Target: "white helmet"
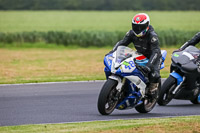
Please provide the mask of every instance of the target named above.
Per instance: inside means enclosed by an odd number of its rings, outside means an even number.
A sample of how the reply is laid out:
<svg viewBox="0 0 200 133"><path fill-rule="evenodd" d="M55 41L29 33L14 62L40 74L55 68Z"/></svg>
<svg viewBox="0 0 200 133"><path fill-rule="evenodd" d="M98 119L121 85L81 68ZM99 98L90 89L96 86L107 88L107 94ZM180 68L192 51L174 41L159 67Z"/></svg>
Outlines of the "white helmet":
<svg viewBox="0 0 200 133"><path fill-rule="evenodd" d="M150 23L150 19L148 15L144 13L141 13L137 14L133 17L132 22L132 29L134 33L137 37L141 37L145 35L149 28Z"/></svg>

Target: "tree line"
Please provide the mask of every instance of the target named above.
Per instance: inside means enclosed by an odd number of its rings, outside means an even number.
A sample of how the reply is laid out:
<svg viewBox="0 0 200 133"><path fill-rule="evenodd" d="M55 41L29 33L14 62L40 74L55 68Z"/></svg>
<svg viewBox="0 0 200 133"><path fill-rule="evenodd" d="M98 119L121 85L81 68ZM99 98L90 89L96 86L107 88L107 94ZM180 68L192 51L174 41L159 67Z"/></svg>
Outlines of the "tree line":
<svg viewBox="0 0 200 133"><path fill-rule="evenodd" d="M0 10L200 10L200 0L0 0Z"/></svg>

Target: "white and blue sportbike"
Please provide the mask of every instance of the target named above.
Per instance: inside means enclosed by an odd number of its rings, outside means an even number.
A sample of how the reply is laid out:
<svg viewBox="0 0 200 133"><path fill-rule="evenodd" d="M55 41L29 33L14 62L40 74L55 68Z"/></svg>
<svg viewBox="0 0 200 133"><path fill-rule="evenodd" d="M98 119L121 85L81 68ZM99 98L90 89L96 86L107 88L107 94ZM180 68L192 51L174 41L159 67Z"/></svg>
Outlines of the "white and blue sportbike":
<svg viewBox="0 0 200 133"><path fill-rule="evenodd" d="M168 104L172 99L189 100L194 104L200 104L200 58L199 60L200 54L200 50L194 46L190 46L185 49L186 50L174 52L172 56L171 72L169 76L162 85L158 100L159 101L157 101L159 105L164 106Z"/></svg>
<svg viewBox="0 0 200 133"><path fill-rule="evenodd" d="M153 97L153 96L147 94L146 90L149 83L148 77L143 71L141 66L143 66L147 64L148 63L148 59L143 55L139 54L138 52L134 51L130 48L123 46L119 46L116 51L110 54L106 55L104 59L105 69L104 69L106 76L107 80L103 86L100 92L98 100L98 111L103 115L108 115L112 113L114 109L124 110L127 109L135 108L138 112L142 113L146 113L152 110L154 107L157 101L157 96ZM162 57L163 61L162 62L161 69L164 68L164 61L166 57L167 52L164 50L162 50ZM158 95L159 88L155 95ZM158 87L160 88L161 83Z"/></svg>

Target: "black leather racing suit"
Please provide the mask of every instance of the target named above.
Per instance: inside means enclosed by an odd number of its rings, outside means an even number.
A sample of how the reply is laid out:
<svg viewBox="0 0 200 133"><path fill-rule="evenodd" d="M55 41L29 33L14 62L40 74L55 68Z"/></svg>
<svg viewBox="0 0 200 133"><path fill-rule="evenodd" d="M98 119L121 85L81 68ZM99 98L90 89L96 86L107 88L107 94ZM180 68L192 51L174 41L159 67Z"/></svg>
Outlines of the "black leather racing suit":
<svg viewBox="0 0 200 133"><path fill-rule="evenodd" d="M149 78L151 83L158 83L158 81L160 78L160 67L162 60L161 55L161 51L159 46L159 42L157 34L155 33L153 28L150 24L149 29L145 35L145 36L139 38L135 36L135 35L132 30L128 31L123 39L117 43L113 49L114 52L116 50L118 46L127 46L132 42L134 45L137 51L147 57L149 60L147 64L148 67L151 68L151 72L149 74Z"/></svg>
<svg viewBox="0 0 200 133"><path fill-rule="evenodd" d="M195 46L197 44L200 42L200 32L199 32L194 36L193 36L191 40L190 40L184 44L183 45L180 49L181 50L183 50L187 47L191 45Z"/></svg>

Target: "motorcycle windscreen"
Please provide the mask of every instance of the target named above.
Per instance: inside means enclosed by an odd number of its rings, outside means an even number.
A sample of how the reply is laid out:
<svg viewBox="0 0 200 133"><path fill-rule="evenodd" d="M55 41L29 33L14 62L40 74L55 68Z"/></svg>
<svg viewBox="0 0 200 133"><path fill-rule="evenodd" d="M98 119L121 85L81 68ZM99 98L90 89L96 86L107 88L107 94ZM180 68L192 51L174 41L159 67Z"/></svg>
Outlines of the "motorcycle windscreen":
<svg viewBox="0 0 200 133"><path fill-rule="evenodd" d="M126 59L133 56L132 55L133 50L127 47L123 46L119 46L117 49L116 54L115 68L116 68L120 66L120 62L121 63Z"/></svg>
<svg viewBox="0 0 200 133"><path fill-rule="evenodd" d="M196 54L200 53L200 50L194 46L188 46L187 49L186 47L184 51L186 52L193 53L198 53Z"/></svg>
<svg viewBox="0 0 200 133"><path fill-rule="evenodd" d="M132 57L135 58L136 58L144 55L141 54L136 51L135 51L128 47L124 46L120 46L117 48L116 55L115 68L117 68L120 64L121 63L128 58Z"/></svg>

